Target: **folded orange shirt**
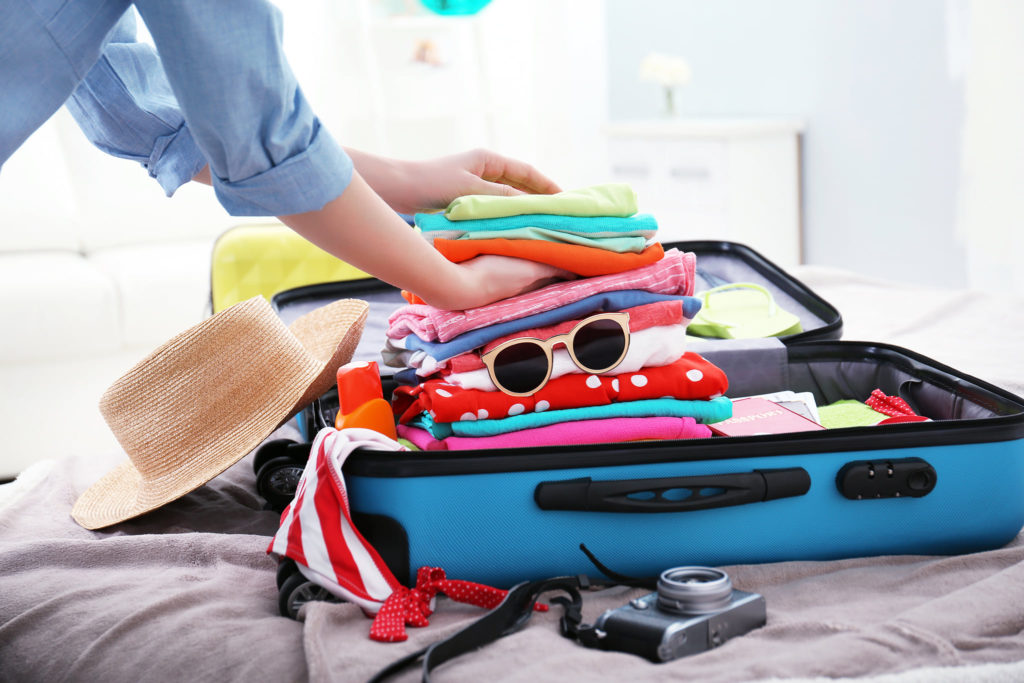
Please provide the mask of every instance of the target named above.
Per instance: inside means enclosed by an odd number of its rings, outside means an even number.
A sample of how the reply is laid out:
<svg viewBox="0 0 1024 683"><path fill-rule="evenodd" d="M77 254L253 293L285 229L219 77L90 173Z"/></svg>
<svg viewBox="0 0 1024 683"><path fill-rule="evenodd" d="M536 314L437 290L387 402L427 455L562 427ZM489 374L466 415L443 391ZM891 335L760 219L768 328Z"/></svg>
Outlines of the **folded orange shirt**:
<svg viewBox="0 0 1024 683"><path fill-rule="evenodd" d="M546 264L586 277L618 273L642 267L660 260L664 254L661 244L656 242L639 253L618 253L594 247L540 240L513 239L455 240L435 238L434 247L450 261L457 263L485 254L509 256Z"/></svg>

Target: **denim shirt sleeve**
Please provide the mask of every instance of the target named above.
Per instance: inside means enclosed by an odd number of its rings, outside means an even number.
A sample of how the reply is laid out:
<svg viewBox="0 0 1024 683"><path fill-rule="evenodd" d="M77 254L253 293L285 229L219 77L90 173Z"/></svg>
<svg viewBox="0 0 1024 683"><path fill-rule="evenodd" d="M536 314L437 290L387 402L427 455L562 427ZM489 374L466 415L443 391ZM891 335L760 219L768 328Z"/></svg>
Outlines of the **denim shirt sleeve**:
<svg viewBox="0 0 1024 683"><path fill-rule="evenodd" d="M140 162L169 196L208 164L194 140L169 84L159 57L153 47L136 41L135 12L130 8L114 28L98 61L88 72L66 103L67 108L90 141L103 151L115 156Z"/></svg>

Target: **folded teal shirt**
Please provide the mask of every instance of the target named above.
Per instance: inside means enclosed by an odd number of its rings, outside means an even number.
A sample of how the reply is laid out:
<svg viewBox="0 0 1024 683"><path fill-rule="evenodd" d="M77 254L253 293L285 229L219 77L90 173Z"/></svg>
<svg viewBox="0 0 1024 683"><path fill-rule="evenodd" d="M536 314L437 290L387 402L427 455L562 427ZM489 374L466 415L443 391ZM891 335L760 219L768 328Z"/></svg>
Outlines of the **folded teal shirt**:
<svg viewBox="0 0 1024 683"><path fill-rule="evenodd" d="M724 396L709 400L653 399L524 414L498 419L441 423L435 422L424 412L408 424L426 429L438 440L452 435L473 437L490 436L559 423L583 420L624 417L692 417L701 423L714 423L730 418L732 414L732 402Z"/></svg>
<svg viewBox="0 0 1024 683"><path fill-rule="evenodd" d="M531 214L494 218L451 221L442 214L427 214L419 213L414 216L415 223L423 232L444 230L465 232L494 231L533 227L587 235L592 237L639 236L652 239L657 231L657 223L652 214L638 214L627 217L609 217L605 216L587 217L566 216L547 214Z"/></svg>

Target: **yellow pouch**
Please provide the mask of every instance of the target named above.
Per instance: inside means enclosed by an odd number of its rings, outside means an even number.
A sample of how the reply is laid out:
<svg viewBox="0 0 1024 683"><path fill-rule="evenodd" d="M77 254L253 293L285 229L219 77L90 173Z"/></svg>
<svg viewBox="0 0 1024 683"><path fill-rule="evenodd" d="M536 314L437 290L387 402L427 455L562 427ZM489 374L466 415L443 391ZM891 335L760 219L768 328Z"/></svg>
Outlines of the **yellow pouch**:
<svg viewBox="0 0 1024 683"><path fill-rule="evenodd" d="M315 246L283 224L238 225L223 233L215 242L211 262L211 300L214 313L257 295L262 295L269 300L275 293L294 288L318 283L369 278L367 274Z"/></svg>

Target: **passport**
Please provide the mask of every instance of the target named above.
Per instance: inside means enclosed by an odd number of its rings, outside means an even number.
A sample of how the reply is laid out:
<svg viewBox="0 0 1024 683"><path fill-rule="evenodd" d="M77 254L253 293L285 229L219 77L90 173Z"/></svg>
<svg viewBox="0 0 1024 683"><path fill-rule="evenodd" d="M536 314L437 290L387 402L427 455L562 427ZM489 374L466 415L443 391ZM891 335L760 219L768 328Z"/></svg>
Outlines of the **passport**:
<svg viewBox="0 0 1024 683"><path fill-rule="evenodd" d="M733 416L726 420L708 425L713 433L725 436L745 436L823 430L821 425L797 413L769 400L757 397L752 397L733 400Z"/></svg>

